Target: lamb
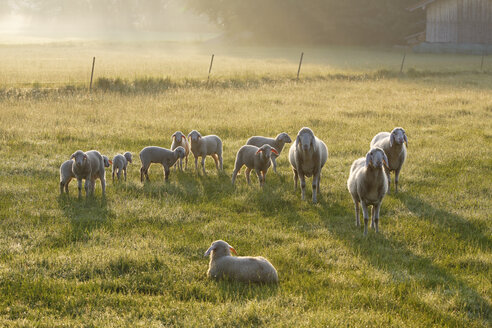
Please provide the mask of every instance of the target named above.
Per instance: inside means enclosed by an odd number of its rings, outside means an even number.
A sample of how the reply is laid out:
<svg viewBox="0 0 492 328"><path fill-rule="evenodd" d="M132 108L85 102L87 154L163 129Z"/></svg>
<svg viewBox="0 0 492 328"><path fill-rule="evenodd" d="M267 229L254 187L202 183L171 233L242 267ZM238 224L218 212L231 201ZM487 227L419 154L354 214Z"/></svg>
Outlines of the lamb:
<svg viewBox="0 0 492 328"><path fill-rule="evenodd" d="M203 137L198 131L194 130L188 134L188 138L190 138L191 148L191 152L193 153L195 160L195 168L198 173L198 166L197 162L200 155L202 157L201 162L202 167L204 176L206 175L205 166L205 157L208 155L212 156L215 162L218 171L223 169L222 146L222 141L218 136L214 135L208 135Z"/></svg>
<svg viewBox="0 0 492 328"><path fill-rule="evenodd" d="M178 159L184 158L186 153L184 148L180 146L173 151L163 148L155 146L150 146L143 148L139 155L142 165L140 169L141 177L141 183L145 174L147 181L149 181L148 170L152 162L153 163L158 163L162 164L164 170L165 176L165 180L167 183L170 172L170 168L175 164Z"/></svg>
<svg viewBox="0 0 492 328"><path fill-rule="evenodd" d="M400 171L405 160L406 159L408 143L407 137L404 129L400 127L395 127L391 133L387 132L380 132L373 138L370 144L371 147L379 147L383 149L388 159L387 166L384 168L387 175L388 185L388 195L390 192L391 181L390 172L395 171L395 193L398 193L398 184Z"/></svg>
<svg viewBox="0 0 492 328"><path fill-rule="evenodd" d="M128 163L132 163L132 155L130 152L126 152L122 155L118 154L113 158L112 165L112 180L114 183L115 172L116 174L119 182L121 175L121 171L125 172L124 173L124 178L126 182L127 178L127 167Z"/></svg>
<svg viewBox="0 0 492 328"><path fill-rule="evenodd" d="M253 145L257 147L260 147L265 144L269 144L272 147L278 151L278 155L272 155L271 160L273 167L273 172L277 173L276 169L277 165L276 162L276 158L282 151L284 147L285 143L291 143L292 141L288 134L283 132L276 136L276 138L271 138L260 136L253 136L247 140L246 145Z"/></svg>
<svg viewBox="0 0 492 328"><path fill-rule="evenodd" d="M245 174L249 185L250 183L250 173L252 169L254 169L259 179L260 187L263 187L266 178L266 174L270 165L270 161L273 155L274 154L278 155L278 152L268 144L258 147L251 145L246 145L241 147L238 152L236 156L235 164L235 168L232 175L232 184L234 185L236 177L240 170L243 165L246 165L247 169Z"/></svg>
<svg viewBox="0 0 492 328"><path fill-rule="evenodd" d="M182 146L185 150L185 170L187 169L188 157L190 149L189 144L186 138L181 131L176 131L172 136L173 141L171 146L171 150L175 150L178 146ZM181 171L183 170L182 165L182 161L183 161L180 157L179 163L179 167ZM178 163L177 162L174 166L175 170L178 165Z"/></svg>
<svg viewBox="0 0 492 328"><path fill-rule="evenodd" d="M68 185L75 176L73 172L72 171L72 165L73 161L72 160L68 160L64 162L63 162L60 167L60 194L63 194L64 189L67 194L69 193Z"/></svg>
<svg viewBox="0 0 492 328"><path fill-rule="evenodd" d="M371 225L378 233L379 214L382 201L387 191L388 187L386 173L384 172L383 165L387 165L388 159L382 148L374 147L366 154L366 158L360 158L354 161L351 167L350 174L347 182L347 186L355 204L356 226L360 226L359 211L359 202L362 206L364 222L364 235L367 235L367 228L369 216L368 210L368 206L372 204L372 218Z"/></svg>
<svg viewBox="0 0 492 328"><path fill-rule="evenodd" d="M210 256L209 268L207 274L209 278L218 279L225 278L245 282L272 283L278 283L278 277L276 269L273 266L268 260L262 257L232 257L230 251L237 255L235 249L226 242L221 240L217 240L212 243L209 249L205 252L204 256Z"/></svg>
<svg viewBox="0 0 492 328"><path fill-rule="evenodd" d="M74 160L72 164L72 171L78 182L78 196L81 197L82 179L85 179L84 187L86 192L86 196L94 193L95 187L95 180L100 178L103 198L105 195L105 177L104 162L103 158L99 152L94 150L88 151L84 153L82 150L78 150L69 158Z"/></svg>
<svg viewBox="0 0 492 328"><path fill-rule="evenodd" d="M313 176L312 187L313 192L312 199L313 203L317 203L317 193L319 193L320 185L321 170L326 162L328 155L328 150L326 144L321 140L316 137L311 129L304 126L298 133L295 141L291 146L289 152L289 161L292 167L294 174L294 180L295 186L294 190L297 190L298 178L301 182L302 200L305 200L305 176L309 177Z"/></svg>

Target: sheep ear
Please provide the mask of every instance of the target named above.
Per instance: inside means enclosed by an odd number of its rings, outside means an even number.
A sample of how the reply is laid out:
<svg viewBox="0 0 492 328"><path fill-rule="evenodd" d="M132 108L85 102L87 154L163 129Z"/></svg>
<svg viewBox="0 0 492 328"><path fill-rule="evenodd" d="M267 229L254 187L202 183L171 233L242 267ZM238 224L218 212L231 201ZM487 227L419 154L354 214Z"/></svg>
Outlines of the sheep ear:
<svg viewBox="0 0 492 328"><path fill-rule="evenodd" d="M75 159L75 153L73 153L70 158L71 161L74 157Z"/></svg>
<svg viewBox="0 0 492 328"><path fill-rule="evenodd" d="M112 160L109 160L109 164L112 165L113 164Z"/></svg>
<svg viewBox="0 0 492 328"><path fill-rule="evenodd" d="M186 137L183 135L182 134L182 139L185 139L186 141Z"/></svg>
<svg viewBox="0 0 492 328"><path fill-rule="evenodd" d="M279 155L276 149L274 148L271 149L271 150L274 154Z"/></svg>
<svg viewBox="0 0 492 328"><path fill-rule="evenodd" d="M370 152L368 152L366 156L366 160L365 165L367 167L369 166L372 160L372 157Z"/></svg>
<svg viewBox="0 0 492 328"><path fill-rule="evenodd" d="M215 245L211 245L213 246L210 246L208 250L206 251L204 255L205 257L209 256L214 249L215 249Z"/></svg>
<svg viewBox="0 0 492 328"><path fill-rule="evenodd" d="M87 155L84 155L83 159L86 160L87 159Z"/></svg>
<svg viewBox="0 0 492 328"><path fill-rule="evenodd" d="M395 138L393 133L390 134L390 139L389 144L390 142L390 147L392 147L394 142L394 140Z"/></svg>
<svg viewBox="0 0 492 328"><path fill-rule="evenodd" d="M264 150L260 149L254 154L258 154Z"/></svg>
<svg viewBox="0 0 492 328"><path fill-rule="evenodd" d="M406 134L404 134L404 141L407 148L408 146L408 140Z"/></svg>
<svg viewBox="0 0 492 328"><path fill-rule="evenodd" d="M301 136L297 135L296 140L296 144L300 144L300 137Z"/></svg>
<svg viewBox="0 0 492 328"><path fill-rule="evenodd" d="M175 132L172 136L172 138L175 138L176 137L176 133Z"/></svg>
<svg viewBox="0 0 492 328"><path fill-rule="evenodd" d="M389 169L389 162L387 157L384 151L383 152L383 162L385 166Z"/></svg>
<svg viewBox="0 0 492 328"><path fill-rule="evenodd" d="M229 246L230 251L231 251L237 256L238 255L235 249L231 246Z"/></svg>

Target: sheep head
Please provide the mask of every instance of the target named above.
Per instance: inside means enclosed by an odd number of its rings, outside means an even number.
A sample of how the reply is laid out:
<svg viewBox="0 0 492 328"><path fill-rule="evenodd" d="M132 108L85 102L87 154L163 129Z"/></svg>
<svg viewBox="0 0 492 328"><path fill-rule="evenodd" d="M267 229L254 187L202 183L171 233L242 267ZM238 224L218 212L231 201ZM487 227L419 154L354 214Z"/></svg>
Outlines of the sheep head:
<svg viewBox="0 0 492 328"><path fill-rule="evenodd" d="M198 140L203 137L202 136L198 131L194 130L192 130L188 135L188 139L189 137L191 141L194 142L198 141Z"/></svg>
<svg viewBox="0 0 492 328"><path fill-rule="evenodd" d="M278 142L291 143L292 141L288 134L284 132L283 132L279 134L278 134L276 138L277 143Z"/></svg>
<svg viewBox="0 0 492 328"><path fill-rule="evenodd" d="M177 155L178 158L185 158L186 154L186 153L185 149L181 146L178 146L174 151Z"/></svg>
<svg viewBox="0 0 492 328"><path fill-rule="evenodd" d="M126 152L125 151L124 156L129 163L132 163L132 156L131 152Z"/></svg>
<svg viewBox="0 0 492 328"><path fill-rule="evenodd" d="M87 155L81 150L77 150L76 152L71 155L70 159L74 159L76 165L79 166L79 167L84 165L87 160Z"/></svg>
<svg viewBox="0 0 492 328"><path fill-rule="evenodd" d="M382 168L383 165L387 167L388 167L388 161L387 157L385 153L382 148L377 147L373 147L375 148L370 149L366 156L366 167L370 166L374 168L378 169Z"/></svg>
<svg viewBox="0 0 492 328"><path fill-rule="evenodd" d="M408 148L408 140L404 129L400 127L398 127L393 129L390 135L390 146L391 148L395 142L398 145L400 145L404 143Z"/></svg>
<svg viewBox="0 0 492 328"><path fill-rule="evenodd" d="M211 255L213 256L211 257L231 256L230 252L232 251L236 256L238 254L237 253L233 247L231 246L226 242L222 240L216 240L218 241L214 241L204 255L205 257Z"/></svg>
<svg viewBox="0 0 492 328"><path fill-rule="evenodd" d="M314 149L315 139L314 133L313 132L310 128L304 127L298 132L298 134L296 140L297 147L298 147L304 152L306 152L310 150L310 149Z"/></svg>
<svg viewBox="0 0 492 328"><path fill-rule="evenodd" d="M266 158L270 158L272 153L273 153L278 156L279 155L276 149L267 144L261 146L256 153L257 154L263 153L263 154Z"/></svg>
<svg viewBox="0 0 492 328"><path fill-rule="evenodd" d="M176 131L172 136L175 140L179 142L183 139L187 139L186 138L181 131Z"/></svg>

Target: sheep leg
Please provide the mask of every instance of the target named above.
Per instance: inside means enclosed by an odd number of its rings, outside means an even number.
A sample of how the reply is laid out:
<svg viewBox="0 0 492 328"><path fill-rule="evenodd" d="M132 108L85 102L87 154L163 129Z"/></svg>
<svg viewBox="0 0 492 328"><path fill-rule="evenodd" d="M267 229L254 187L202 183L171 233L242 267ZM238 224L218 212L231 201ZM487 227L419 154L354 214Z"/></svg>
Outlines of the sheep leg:
<svg viewBox="0 0 492 328"><path fill-rule="evenodd" d="M112 175L112 181L114 184L115 170L113 166Z"/></svg>
<svg viewBox="0 0 492 328"><path fill-rule="evenodd" d="M207 156L202 156L201 164L204 176L205 174L206 176L205 165L205 157Z"/></svg>
<svg viewBox="0 0 492 328"><path fill-rule="evenodd" d="M105 197L105 192L106 184L104 176L100 178L101 185L102 189L102 197Z"/></svg>
<svg viewBox="0 0 492 328"><path fill-rule="evenodd" d="M223 159L222 154L218 154L220 166L219 164L220 167L220 170L223 170Z"/></svg>
<svg viewBox="0 0 492 328"><path fill-rule="evenodd" d="M216 168L219 172L219 161L217 155L218 154L213 154L210 156L212 156L215 162Z"/></svg>
<svg viewBox="0 0 492 328"><path fill-rule="evenodd" d="M276 166L277 168L276 160L274 156L272 156L271 159L271 161L274 173L277 173Z"/></svg>
<svg viewBox="0 0 492 328"><path fill-rule="evenodd" d="M391 178L390 171L387 171L388 188L387 194L390 194L391 184Z"/></svg>
<svg viewBox="0 0 492 328"><path fill-rule="evenodd" d="M170 168L166 166L163 166L164 170L165 180L165 182L168 182L169 175L170 173Z"/></svg>
<svg viewBox="0 0 492 328"><path fill-rule="evenodd" d="M293 169L294 175L294 192L296 192L298 185L298 174L297 170Z"/></svg>
<svg viewBox="0 0 492 328"><path fill-rule="evenodd" d="M252 169L248 168L245 170L245 174L247 179L248 185L251 183L250 178L250 174L251 170Z"/></svg>
<svg viewBox="0 0 492 328"><path fill-rule="evenodd" d="M371 223L371 228L374 229L375 227L374 218L375 220L375 207L373 204L372 208Z"/></svg>
<svg viewBox="0 0 492 328"><path fill-rule="evenodd" d="M354 200L355 208L356 224L357 227L360 227L360 206L358 201Z"/></svg>
<svg viewBox="0 0 492 328"><path fill-rule="evenodd" d="M86 177L84 187L86 193L86 197L90 194L91 188L90 183L91 185L89 177Z"/></svg>
<svg viewBox="0 0 492 328"><path fill-rule="evenodd" d="M95 178L91 178L91 194L94 195L95 193L95 182L96 182Z"/></svg>
<svg viewBox="0 0 492 328"><path fill-rule="evenodd" d="M196 156L194 157L195 161L195 169L198 174L198 156Z"/></svg>
<svg viewBox="0 0 492 328"><path fill-rule="evenodd" d="M319 183L319 174L315 174L317 175L313 175L312 186L312 194L313 192L312 199L313 203L316 204L317 202L317 194Z"/></svg>
<svg viewBox="0 0 492 328"><path fill-rule="evenodd" d="M368 235L367 234L367 228L369 220L368 210L366 202L365 202L361 200L362 209L363 213L364 223L364 236Z"/></svg>
<svg viewBox="0 0 492 328"><path fill-rule="evenodd" d="M126 167L122 170L124 170L124 178L126 182L127 179L127 171Z"/></svg>
<svg viewBox="0 0 492 328"><path fill-rule="evenodd" d="M236 178L238 173L240 169L240 167L238 168L239 167L235 167L235 168L232 175L232 183L234 186Z"/></svg>
<svg viewBox="0 0 492 328"><path fill-rule="evenodd" d="M64 183L62 180L60 183L60 194L63 194L64 184Z"/></svg>
<svg viewBox="0 0 492 328"><path fill-rule="evenodd" d="M122 169L120 168L118 168L117 176L118 180L119 181L121 177L121 173Z"/></svg>
<svg viewBox="0 0 492 328"><path fill-rule="evenodd" d="M259 181L260 187L263 187L263 183L262 174L260 170L255 169L255 171L257 175Z"/></svg>
<svg viewBox="0 0 492 328"><path fill-rule="evenodd" d="M263 186L266 182L266 171L262 171L263 179Z"/></svg>
<svg viewBox="0 0 492 328"><path fill-rule="evenodd" d="M141 183L143 183L144 169L143 165L140 169L141 179Z"/></svg>
<svg viewBox="0 0 492 328"><path fill-rule="evenodd" d="M398 187L399 177L400 169L402 168L399 168L395 170L395 194L398 193Z"/></svg>
<svg viewBox="0 0 492 328"><path fill-rule="evenodd" d="M186 155L185 158L185 170L187 170L188 159L188 155Z"/></svg>
<svg viewBox="0 0 492 328"><path fill-rule="evenodd" d="M376 232L379 232L379 214L381 205L381 201L380 203L374 206L373 207L373 219L375 224L375 228Z"/></svg>
<svg viewBox="0 0 492 328"><path fill-rule="evenodd" d="M181 158L180 157L179 166L180 171L183 171L183 159Z"/></svg>
<svg viewBox="0 0 492 328"><path fill-rule="evenodd" d="M69 185L69 183L68 181L65 185L65 191L68 195L69 193L69 187L68 189Z"/></svg>
<svg viewBox="0 0 492 328"><path fill-rule="evenodd" d="M78 197L81 198L81 197L82 191L81 193L82 187L82 179L77 179L78 187Z"/></svg>
<svg viewBox="0 0 492 328"><path fill-rule="evenodd" d="M305 188L306 184L305 177L303 173L299 173L299 178L301 186L301 199L304 200L305 200ZM315 198L315 196L314 195L313 202Z"/></svg>

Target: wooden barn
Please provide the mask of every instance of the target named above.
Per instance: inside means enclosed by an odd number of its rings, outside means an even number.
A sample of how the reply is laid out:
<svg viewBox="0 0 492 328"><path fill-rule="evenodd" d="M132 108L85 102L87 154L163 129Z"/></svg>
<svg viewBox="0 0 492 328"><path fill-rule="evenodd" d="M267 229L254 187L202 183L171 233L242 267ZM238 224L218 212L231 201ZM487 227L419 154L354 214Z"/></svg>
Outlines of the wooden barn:
<svg viewBox="0 0 492 328"><path fill-rule="evenodd" d="M407 9L411 11L424 9L426 13L425 43L432 44L447 44L448 46L457 45L469 46L476 45L482 45L482 49L489 49L488 45L492 45L492 0L422 0Z"/></svg>

